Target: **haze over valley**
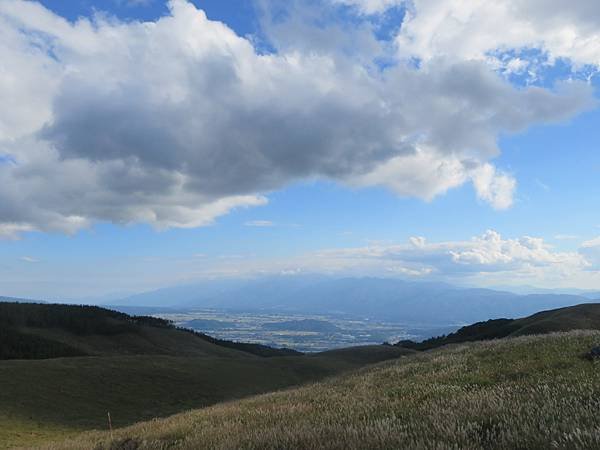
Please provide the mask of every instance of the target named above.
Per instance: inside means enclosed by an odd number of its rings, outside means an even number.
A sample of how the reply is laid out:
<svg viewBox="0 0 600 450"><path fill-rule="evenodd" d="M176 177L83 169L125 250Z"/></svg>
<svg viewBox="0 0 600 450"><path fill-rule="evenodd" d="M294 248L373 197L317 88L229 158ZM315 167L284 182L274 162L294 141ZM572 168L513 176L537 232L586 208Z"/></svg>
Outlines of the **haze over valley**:
<svg viewBox="0 0 600 450"><path fill-rule="evenodd" d="M465 324L489 319L522 317L539 311L591 302L600 299L595 292L579 291L575 294L557 293L547 290L542 293L521 295L505 291L457 287L446 283L418 282L386 278L339 278L314 274L314 276L273 276L250 279L219 280L161 289L111 301L111 307L125 312L151 314L171 320L181 326L209 333L219 338L288 347L303 351L324 350L352 345L391 342L403 339L421 340L453 331Z"/></svg>

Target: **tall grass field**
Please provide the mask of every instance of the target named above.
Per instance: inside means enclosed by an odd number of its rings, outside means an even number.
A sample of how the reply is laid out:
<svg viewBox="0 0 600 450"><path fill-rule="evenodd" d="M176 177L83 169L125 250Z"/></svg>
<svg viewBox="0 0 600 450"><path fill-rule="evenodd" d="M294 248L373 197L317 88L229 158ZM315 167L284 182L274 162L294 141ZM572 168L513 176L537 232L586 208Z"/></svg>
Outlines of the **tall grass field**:
<svg viewBox="0 0 600 450"><path fill-rule="evenodd" d="M456 345L406 356L313 384L213 406L116 430L112 437L108 432L90 432L68 440L43 446L47 449L309 449L552 449L600 448L600 363L583 357L590 348L600 343L600 331L573 331L539 336L530 336Z"/></svg>

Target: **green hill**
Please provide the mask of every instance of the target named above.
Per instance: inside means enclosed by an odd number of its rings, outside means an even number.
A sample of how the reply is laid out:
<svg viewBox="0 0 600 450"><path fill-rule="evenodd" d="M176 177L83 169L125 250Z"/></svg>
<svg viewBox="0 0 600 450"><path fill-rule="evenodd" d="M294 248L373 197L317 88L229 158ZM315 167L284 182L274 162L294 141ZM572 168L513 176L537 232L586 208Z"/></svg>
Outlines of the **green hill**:
<svg viewBox="0 0 600 450"><path fill-rule="evenodd" d="M599 407L600 377L599 362L591 362L581 356L600 341L600 331L573 331L571 332L464 344L412 355L308 386L218 405L173 416L166 419L138 424L115 432L113 436L106 432L89 433L63 443L51 445L51 449L197 449L340 449L447 448L476 449L484 448L535 449L557 448L568 449L600 447L600 424Z"/></svg>
<svg viewBox="0 0 600 450"><path fill-rule="evenodd" d="M174 328L170 323L158 319L129 316L98 308L16 304L0 310L0 328L51 341L91 356L66 355L60 358L0 361L0 447L43 445L56 440L49 448L146 449L171 448L356 448L555 448L600 447L600 420L598 416L600 381L598 363L581 357L600 342L600 331L582 331L526 337L518 335L584 328L599 328L600 305L585 305L543 312L524 319L488 321L470 326L437 341L432 345L456 344L424 352L388 345L339 349L312 355L272 353L267 347L254 348ZM107 430L107 412L111 413L115 435L88 430ZM288 388L311 382L315 384L295 389ZM461 341L484 340L460 345ZM513 339L490 340L501 336Z"/></svg>
<svg viewBox="0 0 600 450"><path fill-rule="evenodd" d="M154 318L130 316L101 308L80 306L2 303L0 309L0 364L0 447L30 445L63 436L71 436L85 430L106 429L109 411L115 428L196 408L318 380L363 366L373 361L373 356L359 353L351 358L337 355L307 356L294 352L257 345L218 340L202 334L177 329L168 322ZM396 348L378 354L374 359L379 361L404 355L408 350Z"/></svg>
<svg viewBox="0 0 600 450"><path fill-rule="evenodd" d="M546 333L581 329L600 330L600 303L584 304L540 312L524 318L516 319L498 319L481 322L461 328L454 333L444 336L429 339L419 343L408 341L400 341L397 345L401 347L422 350L426 350L446 345L467 342Z"/></svg>
<svg viewBox="0 0 600 450"><path fill-rule="evenodd" d="M361 346L344 348L326 351L311 355L312 358L319 359L324 359L341 361L358 365L371 364L398 357L415 353L415 350L399 347L395 347L383 345L368 345L366 346ZM399 353L394 350L401 350Z"/></svg>

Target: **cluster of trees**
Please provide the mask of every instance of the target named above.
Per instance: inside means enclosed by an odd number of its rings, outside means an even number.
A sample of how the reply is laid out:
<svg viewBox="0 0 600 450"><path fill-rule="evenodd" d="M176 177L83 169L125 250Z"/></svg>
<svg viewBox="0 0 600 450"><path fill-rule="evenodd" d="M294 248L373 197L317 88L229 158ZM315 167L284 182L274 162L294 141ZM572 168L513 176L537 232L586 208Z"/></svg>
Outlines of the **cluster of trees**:
<svg viewBox="0 0 600 450"><path fill-rule="evenodd" d="M34 335L21 332L13 328L0 325L0 360L13 359L42 359L62 357L85 356L85 354L79 350L62 343Z"/></svg>
<svg viewBox="0 0 600 450"><path fill-rule="evenodd" d="M285 356L298 355L303 353L287 348L276 348L260 344L238 342L219 339L191 329L183 328L179 328L182 330L190 333L197 337L219 346L225 347L242 351L263 357Z"/></svg>
<svg viewBox="0 0 600 450"><path fill-rule="evenodd" d="M79 350L68 345L41 336L28 333L28 329L56 329L78 336L100 335L109 336L126 333L139 333L142 327L153 327L171 329L178 329L170 320L147 316L133 316L123 313L94 306L0 302L0 359L39 359L59 357L80 356L86 355ZM293 355L300 353L289 349L278 349L258 344L242 343L218 339L189 329L179 329L213 344L246 352L265 357Z"/></svg>
<svg viewBox="0 0 600 450"><path fill-rule="evenodd" d="M175 328L170 321L158 318L141 316L132 316L114 311L92 306L0 302L0 359L42 359L60 357L85 356L84 352L66 344L34 334L28 333L28 329L56 329L79 336L92 335L114 335L122 333L136 333L141 326L148 326L166 328Z"/></svg>
<svg viewBox="0 0 600 450"><path fill-rule="evenodd" d="M57 328L78 335L112 335L130 332L136 332L142 325L167 328L174 326L171 322L158 318L142 316L130 316L126 314L94 306L20 303L0 303L0 327L25 328Z"/></svg>
<svg viewBox="0 0 600 450"><path fill-rule="evenodd" d="M505 337L520 328L516 321L511 319L495 319L482 322L467 326L461 328L454 333L430 338L421 342L416 342L409 340L403 340L396 343L395 346L417 350L428 350L450 344L496 339Z"/></svg>

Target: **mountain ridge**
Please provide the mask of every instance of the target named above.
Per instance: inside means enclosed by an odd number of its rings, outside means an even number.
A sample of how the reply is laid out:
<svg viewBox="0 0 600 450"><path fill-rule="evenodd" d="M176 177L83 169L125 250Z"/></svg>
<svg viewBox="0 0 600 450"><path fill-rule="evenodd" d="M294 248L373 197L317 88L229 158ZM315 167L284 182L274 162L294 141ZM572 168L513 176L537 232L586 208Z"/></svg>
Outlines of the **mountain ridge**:
<svg viewBox="0 0 600 450"><path fill-rule="evenodd" d="M463 288L443 283L368 277L359 278L301 277L290 277L280 276L232 282L229 286L224 280L164 289L124 299L118 303L127 307L136 305L141 306L146 302L156 305L187 309L201 308L237 311L265 311L310 314L323 314L355 316L406 323L465 324L492 318L510 317L515 318L531 314L544 309L550 309L595 301L591 298L567 294L537 294L519 295L507 291L479 288Z"/></svg>

